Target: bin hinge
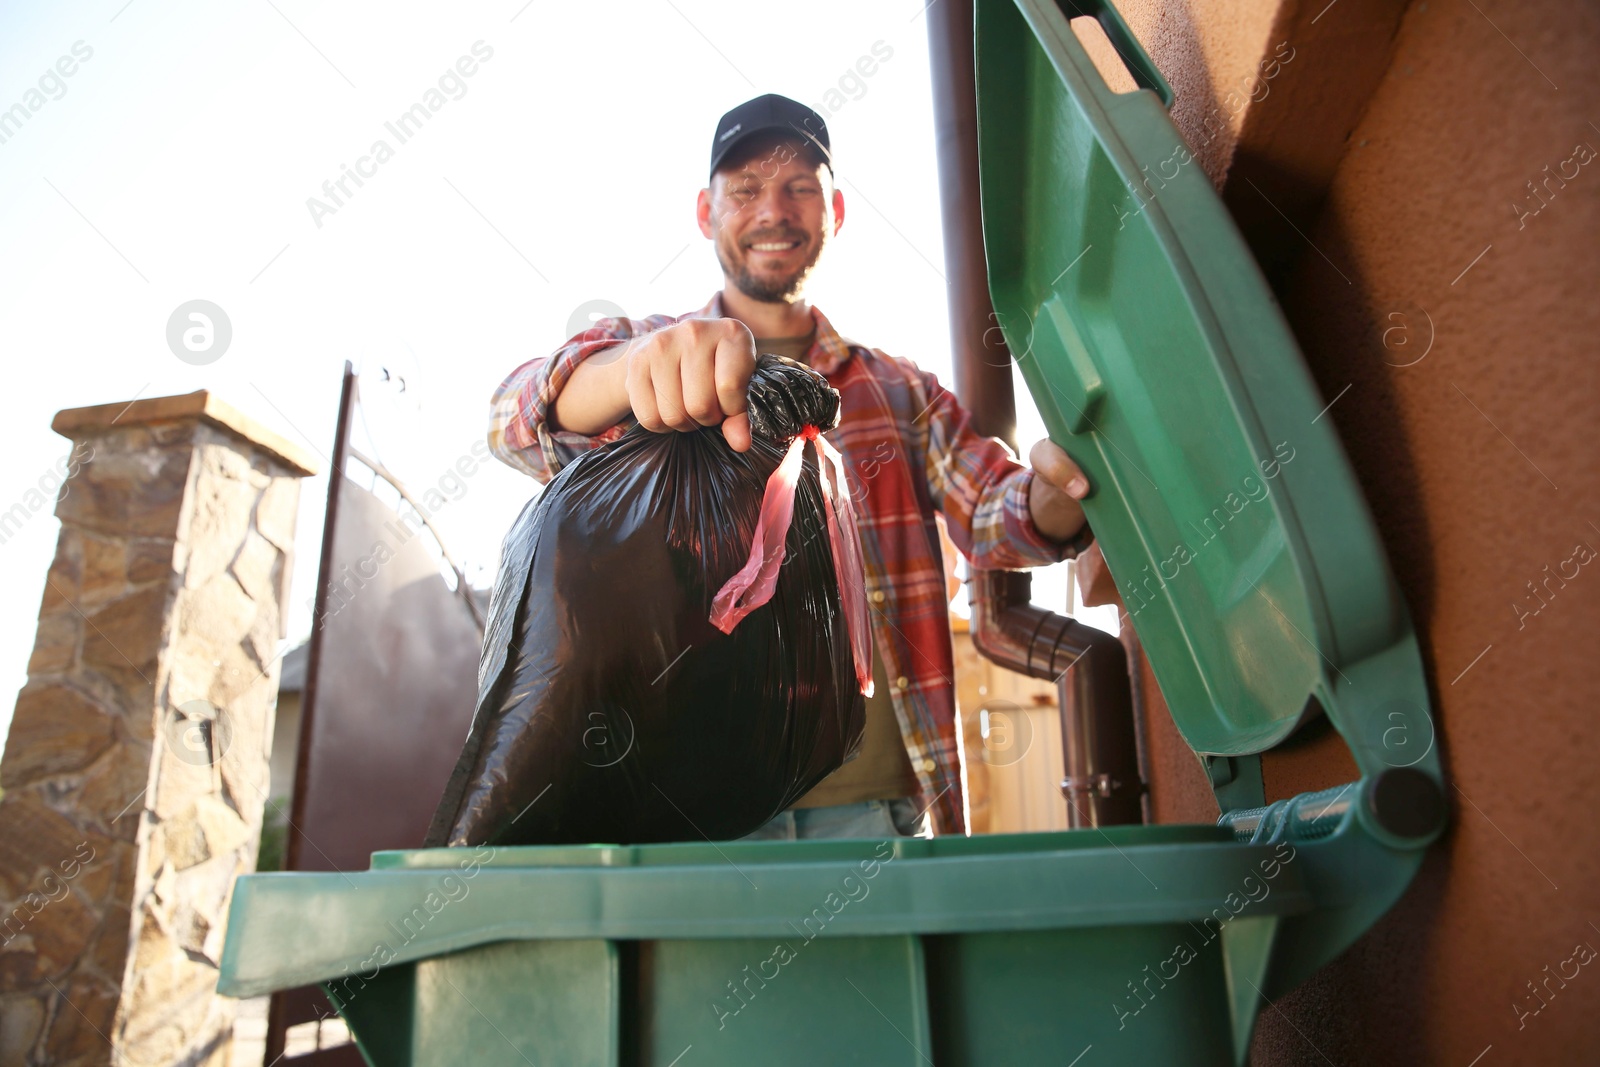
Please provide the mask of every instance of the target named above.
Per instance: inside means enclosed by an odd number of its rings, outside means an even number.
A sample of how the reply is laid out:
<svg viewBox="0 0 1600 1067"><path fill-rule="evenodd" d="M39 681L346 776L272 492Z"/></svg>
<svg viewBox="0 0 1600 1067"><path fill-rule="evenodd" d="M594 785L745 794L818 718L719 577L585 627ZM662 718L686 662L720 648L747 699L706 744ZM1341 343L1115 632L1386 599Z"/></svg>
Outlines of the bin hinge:
<svg viewBox="0 0 1600 1067"><path fill-rule="evenodd" d="M1204 755L1202 760L1221 812L1225 814L1236 809L1260 807L1266 805L1260 755L1230 756Z"/></svg>

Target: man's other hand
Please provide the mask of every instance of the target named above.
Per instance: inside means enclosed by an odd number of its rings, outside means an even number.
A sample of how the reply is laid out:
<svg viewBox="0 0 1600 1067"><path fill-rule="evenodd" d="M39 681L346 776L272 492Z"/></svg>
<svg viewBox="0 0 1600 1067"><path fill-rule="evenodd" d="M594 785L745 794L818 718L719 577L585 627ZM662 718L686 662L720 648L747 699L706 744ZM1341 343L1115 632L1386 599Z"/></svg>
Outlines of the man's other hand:
<svg viewBox="0 0 1600 1067"><path fill-rule="evenodd" d="M720 424L726 440L735 451L749 450L751 439L745 394L757 360L752 332L736 319L692 319L655 331L631 345L625 357L625 379L628 404L641 425L654 432L689 431Z"/></svg>
<svg viewBox="0 0 1600 1067"><path fill-rule="evenodd" d="M1063 449L1047 439L1038 442L1031 449L1029 459L1036 476L1031 481L1029 504L1035 526L1044 537L1055 542L1065 542L1079 533L1086 520L1079 502L1088 495L1090 488L1087 477Z"/></svg>

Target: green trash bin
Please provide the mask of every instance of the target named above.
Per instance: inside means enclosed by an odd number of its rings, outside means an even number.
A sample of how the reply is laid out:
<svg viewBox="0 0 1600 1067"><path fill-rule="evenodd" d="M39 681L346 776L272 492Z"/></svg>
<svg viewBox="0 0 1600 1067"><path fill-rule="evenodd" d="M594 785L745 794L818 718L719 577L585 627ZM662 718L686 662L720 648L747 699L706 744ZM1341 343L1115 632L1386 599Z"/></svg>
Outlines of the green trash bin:
<svg viewBox="0 0 1600 1067"><path fill-rule="evenodd" d="M977 21L979 134L986 241L993 303L1050 432L1094 480L1085 508L1180 731L1202 762L1224 813L1218 826L1143 826L966 838L433 850L375 854L369 872L262 874L237 882L218 990L239 997L322 982L372 1065L818 1065L1243 1064L1257 1011L1344 950L1400 897L1445 820L1427 687L1413 631L1357 485L1287 326L1228 216L1166 115L1171 91L1109 5L980 0ZM1266 805L1258 757L1321 710L1349 745L1359 780ZM1143 90L1113 95L1075 39L1063 9L1097 16Z"/></svg>

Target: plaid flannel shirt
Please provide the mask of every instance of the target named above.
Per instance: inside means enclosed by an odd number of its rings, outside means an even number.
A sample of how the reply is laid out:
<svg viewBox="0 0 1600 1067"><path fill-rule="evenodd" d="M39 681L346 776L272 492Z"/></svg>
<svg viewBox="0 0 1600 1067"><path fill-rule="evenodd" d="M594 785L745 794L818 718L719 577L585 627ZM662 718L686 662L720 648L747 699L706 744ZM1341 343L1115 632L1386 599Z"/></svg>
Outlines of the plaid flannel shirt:
<svg viewBox="0 0 1600 1067"><path fill-rule="evenodd" d="M1046 540L1034 526L1028 504L1032 471L1018 463L1003 442L976 434L957 399L915 364L842 338L819 311L812 309L817 334L806 360L842 394L841 424L827 435L846 460L858 509L868 599L876 648L891 682L890 693L906 749L937 833L964 833L965 823L955 715L953 651L941 549L934 516L943 511L951 539L974 567L1016 569L1050 564L1077 554L1092 536L1087 529L1067 546ZM618 440L635 421L631 418L590 437L550 426L550 407L580 362L607 347L689 318L723 317L720 293L701 310L679 317L656 315L641 320L604 318L547 357L533 360L515 370L493 394L488 443L497 458L545 483L580 453Z"/></svg>

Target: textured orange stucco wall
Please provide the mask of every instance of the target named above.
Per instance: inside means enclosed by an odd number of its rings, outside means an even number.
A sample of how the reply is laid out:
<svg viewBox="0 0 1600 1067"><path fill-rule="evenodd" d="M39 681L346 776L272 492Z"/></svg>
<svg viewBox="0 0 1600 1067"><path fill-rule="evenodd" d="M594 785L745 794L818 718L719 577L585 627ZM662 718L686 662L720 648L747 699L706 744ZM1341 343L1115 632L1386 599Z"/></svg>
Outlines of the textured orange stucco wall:
<svg viewBox="0 0 1600 1067"><path fill-rule="evenodd" d="M1600 481L1595 424L1600 411L1600 160L1579 162L1600 143L1600 9L1550 0L1418 0L1408 6L1347 0L1279 4L1264 34L1260 15L1195 1L1158 14L1152 5L1128 4L1129 22L1178 91L1180 129L1216 102L1182 98L1222 84L1195 66L1289 39L1299 52L1268 98L1239 119L1236 150L1211 172L1277 290L1346 445L1415 618L1431 680L1453 805L1451 829L1397 908L1344 956L1262 1015L1252 1062L1259 1064L1600 1064L1600 962L1563 981L1580 942L1600 948L1600 744L1594 702L1600 691L1600 566L1578 562L1600 547ZM1194 760L1173 733L1146 672L1148 745L1154 810L1161 821L1207 820L1216 812ZM1349 779L1354 771L1339 739L1323 724L1264 762L1272 798Z"/></svg>
<svg viewBox="0 0 1600 1067"><path fill-rule="evenodd" d="M1235 142L1260 74L1259 60L1273 48L1270 38L1279 4L1247 0L1127 0L1117 6L1125 22L1158 65L1174 92L1173 117L1187 134L1196 160L1214 183L1220 183L1227 170ZM1105 69L1099 54L1095 61Z"/></svg>

